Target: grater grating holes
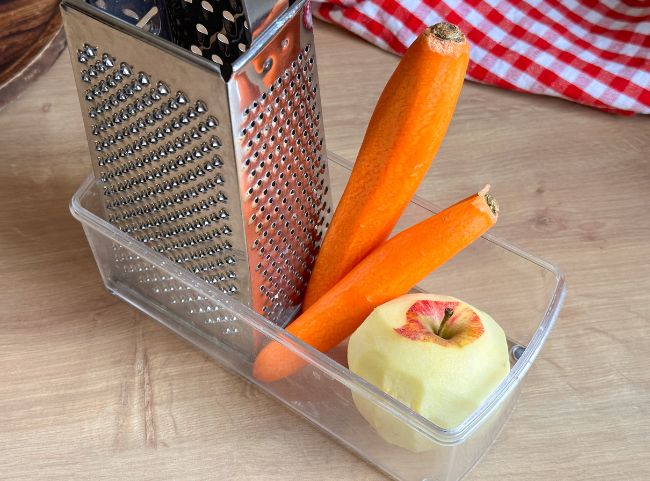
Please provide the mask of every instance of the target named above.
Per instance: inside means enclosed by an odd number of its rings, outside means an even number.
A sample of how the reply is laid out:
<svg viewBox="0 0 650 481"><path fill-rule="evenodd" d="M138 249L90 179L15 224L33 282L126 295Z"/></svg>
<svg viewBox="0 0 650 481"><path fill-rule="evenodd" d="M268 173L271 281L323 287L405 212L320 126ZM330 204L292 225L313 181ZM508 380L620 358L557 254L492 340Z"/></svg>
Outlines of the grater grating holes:
<svg viewBox="0 0 650 481"><path fill-rule="evenodd" d="M184 147L184 141L179 149L171 141L149 154L134 160L128 160L112 168L107 168L101 176L101 181L118 180L122 177L152 175L157 169L166 174L196 161L200 161L203 157L220 148L221 140L216 136L212 136L209 140L202 143L186 154L177 156L164 162L162 159ZM204 171L211 171L224 164L216 153L211 160L205 161L199 164ZM126 155L121 156L114 154L99 159L97 163L101 166L109 165L117 161L119 157L126 157ZM150 165L150 170L141 171ZM200 134L195 138L201 138Z"/></svg>
<svg viewBox="0 0 650 481"><path fill-rule="evenodd" d="M249 185L246 191L246 203L248 215L247 238L252 239L249 244L249 254L257 282L262 311L269 317L284 306L297 305L304 290L328 216L326 203L319 200L325 191L326 165L322 158L322 141L320 131L320 115L314 93L318 91L312 71L314 64L309 45L264 93L244 111L240 141L247 155L241 165ZM286 252L294 253L287 257Z"/></svg>
<svg viewBox="0 0 650 481"><path fill-rule="evenodd" d="M120 212L109 217L109 222L117 222L146 214L151 214L165 211L171 208L176 204L181 204L185 202L185 195L190 199L190 195L183 193L183 200L179 199L176 203L168 199L154 202L136 207L138 208L127 209ZM216 204L227 203L227 196L222 190L217 195L208 197L191 206L191 210L211 210Z"/></svg>
<svg viewBox="0 0 650 481"><path fill-rule="evenodd" d="M229 294L235 294L239 291L230 242L226 240L232 233L227 196L221 188L226 182L219 170L224 165L218 153L222 143L218 135L219 120L208 112L208 106L200 100L192 102L182 90L173 94L170 86L162 80L154 81L148 73L136 70L130 63L120 62L106 51L98 59L98 48L85 43L77 57L83 66L80 72L81 81L88 86L84 94L87 104L99 169L98 178L102 185L108 220L121 229Z"/></svg>

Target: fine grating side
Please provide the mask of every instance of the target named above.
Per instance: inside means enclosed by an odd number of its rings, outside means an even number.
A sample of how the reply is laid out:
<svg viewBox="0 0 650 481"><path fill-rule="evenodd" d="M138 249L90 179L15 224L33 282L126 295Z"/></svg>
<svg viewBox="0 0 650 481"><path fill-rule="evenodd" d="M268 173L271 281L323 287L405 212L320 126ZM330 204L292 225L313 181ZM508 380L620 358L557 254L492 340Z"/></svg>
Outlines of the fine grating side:
<svg viewBox="0 0 650 481"><path fill-rule="evenodd" d="M314 69L313 47L309 44L303 48L265 92L242 113L244 128L239 132L242 151L241 174L244 193L243 208L252 286L258 286L252 293L254 307L270 318L280 316L283 308L300 304L324 232L327 227L331 207L328 203L329 189L322 134L322 122L318 98L318 87Z"/></svg>
<svg viewBox="0 0 650 481"><path fill-rule="evenodd" d="M107 220L125 232L198 275L228 294L238 293L237 276L233 269L236 259L230 252L232 245L228 240L233 230L229 222L228 197L221 187L228 181L219 173L224 161L218 153L222 143L217 134L219 120L208 112L208 106L201 100L193 101L181 91L172 94L168 84L143 72L105 52L100 55L97 48L86 42L77 52L81 81L89 85L84 94L87 113L92 122L91 132L94 137L96 172L103 189Z"/></svg>

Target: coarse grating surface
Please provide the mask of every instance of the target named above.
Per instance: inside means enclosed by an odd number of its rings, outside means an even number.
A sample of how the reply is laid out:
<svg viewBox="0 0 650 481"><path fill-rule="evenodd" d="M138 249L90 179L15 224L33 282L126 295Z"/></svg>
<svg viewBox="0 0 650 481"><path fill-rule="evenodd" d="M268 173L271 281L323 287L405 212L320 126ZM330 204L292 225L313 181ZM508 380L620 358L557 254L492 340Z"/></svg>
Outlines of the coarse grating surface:
<svg viewBox="0 0 650 481"><path fill-rule="evenodd" d="M162 80L155 80L145 72L137 71L127 62L118 60L112 55L86 43L75 52L80 68L80 78L88 87L84 94L87 113L92 123L91 132L94 137L96 172L103 188L104 202L109 222L229 294L237 294L239 290L237 276L233 267L237 261L232 252L229 198L221 188L228 181L220 172L223 162L220 155L219 120L208 111L208 106L199 99L193 100L180 90L173 94L170 86Z"/></svg>
<svg viewBox="0 0 650 481"><path fill-rule="evenodd" d="M237 0L168 0L165 4L174 42L195 53L223 65L233 63L251 44L251 35L243 3Z"/></svg>
<svg viewBox="0 0 650 481"><path fill-rule="evenodd" d="M312 46L309 44L297 52L297 56L262 95L243 112L244 120L239 139L243 153L241 165L243 209L252 286L253 306L271 319L282 314L278 310L300 304L324 232L327 227L331 208L327 201L329 188L322 134L322 121L318 96L318 87Z"/></svg>

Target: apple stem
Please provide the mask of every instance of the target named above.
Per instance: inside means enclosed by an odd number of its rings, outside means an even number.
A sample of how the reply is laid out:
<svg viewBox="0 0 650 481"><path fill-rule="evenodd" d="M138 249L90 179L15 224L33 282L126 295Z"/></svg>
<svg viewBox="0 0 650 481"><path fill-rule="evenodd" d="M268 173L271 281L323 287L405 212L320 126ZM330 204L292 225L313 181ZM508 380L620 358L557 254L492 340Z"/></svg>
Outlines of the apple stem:
<svg viewBox="0 0 650 481"><path fill-rule="evenodd" d="M439 327L436 334L444 339L446 339L444 335L443 336L443 331L446 326L448 320L453 316L454 312L452 308L448 307L446 307L444 312L444 316L440 323Z"/></svg>

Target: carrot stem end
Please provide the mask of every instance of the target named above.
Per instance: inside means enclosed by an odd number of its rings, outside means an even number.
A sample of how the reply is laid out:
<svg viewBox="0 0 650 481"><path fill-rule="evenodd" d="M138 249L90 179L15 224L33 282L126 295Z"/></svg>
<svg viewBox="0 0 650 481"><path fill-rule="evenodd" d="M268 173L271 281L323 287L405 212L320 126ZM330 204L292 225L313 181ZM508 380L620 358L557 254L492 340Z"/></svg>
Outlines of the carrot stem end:
<svg viewBox="0 0 650 481"><path fill-rule="evenodd" d="M458 26L447 22L440 22L429 27L429 31L436 37L441 40L452 41L458 43L462 43L465 41L465 37L463 33Z"/></svg>

